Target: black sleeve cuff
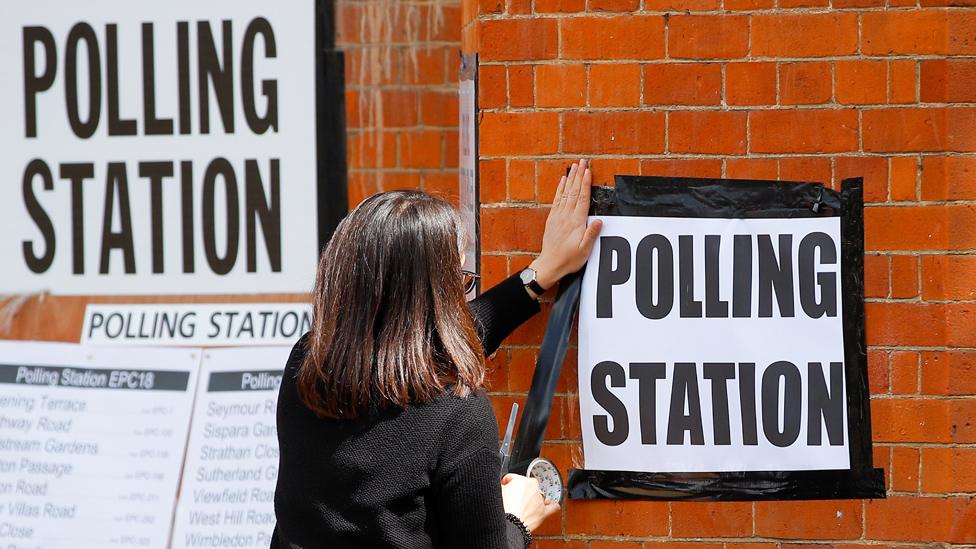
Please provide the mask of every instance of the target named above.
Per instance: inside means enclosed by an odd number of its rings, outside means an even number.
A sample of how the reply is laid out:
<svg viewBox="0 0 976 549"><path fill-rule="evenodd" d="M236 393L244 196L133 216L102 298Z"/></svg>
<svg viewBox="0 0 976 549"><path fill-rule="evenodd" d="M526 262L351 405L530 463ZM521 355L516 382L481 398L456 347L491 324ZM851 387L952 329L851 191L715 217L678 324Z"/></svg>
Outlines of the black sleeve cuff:
<svg viewBox="0 0 976 549"><path fill-rule="evenodd" d="M506 337L527 320L540 311L539 303L529 295L517 273L501 282L470 302L470 307L486 356L494 353Z"/></svg>

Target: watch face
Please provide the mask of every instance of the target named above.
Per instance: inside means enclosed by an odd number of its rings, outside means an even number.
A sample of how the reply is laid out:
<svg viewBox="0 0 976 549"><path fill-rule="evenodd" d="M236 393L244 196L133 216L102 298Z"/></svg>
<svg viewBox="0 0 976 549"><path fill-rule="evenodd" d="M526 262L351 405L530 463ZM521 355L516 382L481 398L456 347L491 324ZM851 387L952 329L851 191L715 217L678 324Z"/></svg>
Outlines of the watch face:
<svg viewBox="0 0 976 549"><path fill-rule="evenodd" d="M535 272L532 268L527 268L520 272L520 278L523 284L528 284L535 279Z"/></svg>

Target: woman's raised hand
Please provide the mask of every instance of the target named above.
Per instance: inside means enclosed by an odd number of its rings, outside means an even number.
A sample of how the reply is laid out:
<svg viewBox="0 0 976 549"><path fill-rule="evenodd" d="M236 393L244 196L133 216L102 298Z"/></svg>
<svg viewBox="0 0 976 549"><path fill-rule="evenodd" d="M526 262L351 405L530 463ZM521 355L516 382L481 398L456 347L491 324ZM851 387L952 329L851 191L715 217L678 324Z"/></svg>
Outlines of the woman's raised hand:
<svg viewBox="0 0 976 549"><path fill-rule="evenodd" d="M583 159L573 164L568 175L562 177L558 185L546 223L540 255L530 265L536 272L537 282L544 288L548 289L555 285L563 276L578 271L585 263L602 226L602 221L596 220L587 227L587 216L589 207L592 178L587 160Z"/></svg>
<svg viewBox="0 0 976 549"><path fill-rule="evenodd" d="M542 494L538 480L515 474L507 474L501 479L503 504L505 512L515 515L526 527L530 532L535 531L544 520L559 511L560 507L559 502L547 502Z"/></svg>

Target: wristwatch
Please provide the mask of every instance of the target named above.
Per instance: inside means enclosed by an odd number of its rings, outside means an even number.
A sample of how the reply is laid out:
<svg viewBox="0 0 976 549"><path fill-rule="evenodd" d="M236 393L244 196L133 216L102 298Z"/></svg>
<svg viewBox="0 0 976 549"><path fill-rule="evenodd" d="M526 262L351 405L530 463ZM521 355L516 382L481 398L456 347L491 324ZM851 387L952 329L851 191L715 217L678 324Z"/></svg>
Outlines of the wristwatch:
<svg viewBox="0 0 976 549"><path fill-rule="evenodd" d="M530 267L528 267L521 271L519 275L522 282L531 297L537 300L545 293L546 289L541 286L537 281L537 274L535 270Z"/></svg>

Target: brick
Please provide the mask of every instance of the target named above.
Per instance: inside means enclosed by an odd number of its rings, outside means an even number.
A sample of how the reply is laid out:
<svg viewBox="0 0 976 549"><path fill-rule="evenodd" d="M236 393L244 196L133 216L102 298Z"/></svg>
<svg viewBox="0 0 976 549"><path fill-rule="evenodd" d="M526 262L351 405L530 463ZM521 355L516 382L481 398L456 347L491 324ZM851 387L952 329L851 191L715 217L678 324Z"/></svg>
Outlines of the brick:
<svg viewBox="0 0 976 549"><path fill-rule="evenodd" d="M444 158L442 166L445 168L450 168L457 169L459 162L459 132L455 129L441 129L444 139Z"/></svg>
<svg viewBox="0 0 976 549"><path fill-rule="evenodd" d="M674 15L668 21L668 53L671 58L682 59L737 59L745 57L749 50L749 22L747 16L724 15L720 16Z"/></svg>
<svg viewBox="0 0 976 549"><path fill-rule="evenodd" d="M771 105L776 103L777 95L777 69L775 63L750 61L745 63L731 63L726 66L726 100L729 105Z"/></svg>
<svg viewBox="0 0 976 549"><path fill-rule="evenodd" d="M864 201L869 202L883 202L887 200L888 190L888 158L874 156L842 156L835 159L835 179L838 183L846 178L859 177L864 177Z"/></svg>
<svg viewBox="0 0 976 549"><path fill-rule="evenodd" d="M380 173L380 183L382 190L411 189L421 189L421 180L420 173L413 171L385 171Z"/></svg>
<svg viewBox="0 0 976 549"><path fill-rule="evenodd" d="M560 64L556 65L539 65L535 67L535 105L542 107L574 107L583 106L585 102L586 86L586 68L582 65L576 65Z"/></svg>
<svg viewBox="0 0 976 549"><path fill-rule="evenodd" d="M889 83L888 102L892 104L900 104L913 103L917 101L916 86L916 64L915 60L907 59L898 59L888 61Z"/></svg>
<svg viewBox="0 0 976 549"><path fill-rule="evenodd" d="M661 159L641 161L640 174L645 175L683 177L721 177L721 160L715 159L679 159Z"/></svg>
<svg viewBox="0 0 976 549"><path fill-rule="evenodd" d="M720 6L720 0L644 0L644 9L650 11L666 11L681 12L710 11L717 10Z"/></svg>
<svg viewBox="0 0 976 549"><path fill-rule="evenodd" d="M870 395L890 394L888 358L888 352L879 350L869 349L867 353L867 360L869 389Z"/></svg>
<svg viewBox="0 0 976 549"><path fill-rule="evenodd" d="M585 0L534 0L534 9L536 13L565 13L580 12L585 9Z"/></svg>
<svg viewBox="0 0 976 549"><path fill-rule="evenodd" d="M566 533L613 536L664 536L668 530L668 502L603 500L588 500L576 502L567 506L566 517Z"/></svg>
<svg viewBox="0 0 976 549"><path fill-rule="evenodd" d="M976 158L959 156L924 156L922 164L921 195L923 200L959 200L976 199Z"/></svg>
<svg viewBox="0 0 976 549"><path fill-rule="evenodd" d="M494 19L481 21L479 58L484 61L529 60L554 59L557 55L557 26L555 20L544 18L535 18L523 19Z"/></svg>
<svg viewBox="0 0 976 549"><path fill-rule="evenodd" d="M513 348L508 350L508 379L509 383L508 388L509 391L526 393L530 388L536 362L537 350L533 348Z"/></svg>
<svg viewBox="0 0 976 549"><path fill-rule="evenodd" d="M755 532L756 536L793 539L826 539L839 540L860 538L862 530L861 507L860 502L839 501L798 501L756 502L755 507Z"/></svg>
<svg viewBox="0 0 976 549"><path fill-rule="evenodd" d="M947 125L946 110L935 108L914 109L910 108L891 108L889 109L866 110L862 113L863 133L863 146L865 151L882 152L911 152L940 151L945 150Z"/></svg>
<svg viewBox="0 0 976 549"><path fill-rule="evenodd" d="M945 322L947 326L947 331L946 344L951 347L960 347L967 348L976 347L976 304L969 302L964 303L950 303L945 305L946 313Z"/></svg>
<svg viewBox="0 0 976 549"><path fill-rule="evenodd" d="M930 498L898 496L892 496L885 499L868 500L865 505L866 527L866 536L873 540L883 540L925 542L944 539L950 527L952 519L952 501L941 498Z"/></svg>
<svg viewBox="0 0 976 549"><path fill-rule="evenodd" d="M917 157L912 156L910 157L894 157L890 159L890 196L893 201L907 201L916 200L917 196L917 185L918 161Z"/></svg>
<svg viewBox="0 0 976 549"><path fill-rule="evenodd" d="M892 394L909 395L918 394L919 362L919 353L912 351L892 351L889 356L890 371L891 373L890 382L891 390Z"/></svg>
<svg viewBox="0 0 976 549"><path fill-rule="evenodd" d="M508 6L507 10L509 14L516 15L524 15L532 13L532 5L531 0L508 0Z"/></svg>
<svg viewBox="0 0 976 549"><path fill-rule="evenodd" d="M509 105L512 107L526 107L533 106L535 101L533 67L529 65L513 65L508 67L509 97Z"/></svg>
<svg viewBox="0 0 976 549"><path fill-rule="evenodd" d="M946 111L947 130L945 134L945 151L970 152L976 152L976 107L948 107Z"/></svg>
<svg viewBox="0 0 976 549"><path fill-rule="evenodd" d="M830 0L778 0L777 7L781 9L797 8L826 7L830 5Z"/></svg>
<svg viewBox="0 0 976 549"><path fill-rule="evenodd" d="M613 186L614 182L614 175L638 175L640 162L635 158L601 158L589 161L589 166L591 170L594 185Z"/></svg>
<svg viewBox="0 0 976 549"><path fill-rule="evenodd" d="M959 396L966 395L976 395L976 351L953 351L927 351L922 353L922 367L921 390L922 394Z"/></svg>
<svg viewBox="0 0 976 549"><path fill-rule="evenodd" d="M971 10L965 10L941 11L946 16L948 29L948 53L954 55L976 55L976 35L973 31L976 26L976 14Z"/></svg>
<svg viewBox="0 0 976 549"><path fill-rule="evenodd" d="M837 102L844 104L883 104L887 99L887 88L888 82L886 61L873 60L846 60L836 62L835 69L835 77L836 85L835 94Z"/></svg>
<svg viewBox="0 0 976 549"><path fill-rule="evenodd" d="M485 156L540 154L548 154L556 150L559 142L559 127L558 114L550 112L524 113L499 113L485 112L481 118L480 125L480 155Z"/></svg>
<svg viewBox="0 0 976 549"><path fill-rule="evenodd" d="M922 297L926 300L976 300L976 256L970 255L927 255L922 257Z"/></svg>
<svg viewBox="0 0 976 549"><path fill-rule="evenodd" d="M947 13L941 10L894 10L892 11L871 11L863 13L861 25L861 48L863 53L869 55L914 54L938 54L947 52Z"/></svg>
<svg viewBox="0 0 976 549"><path fill-rule="evenodd" d="M853 13L833 12L832 13L778 14L764 14L752 16L751 54L755 57L819 57L854 54L857 50L857 15Z"/></svg>
<svg viewBox="0 0 976 549"><path fill-rule="evenodd" d="M900 447L892 447L891 480L891 488L896 491L917 492L919 488L919 470L920 454L918 448Z"/></svg>
<svg viewBox="0 0 976 549"><path fill-rule="evenodd" d="M545 220L548 214L548 208L503 208L483 208L480 213L481 217L482 246L485 251L538 251L541 246L542 231L537 228L544 226Z"/></svg>
<svg viewBox="0 0 976 549"><path fill-rule="evenodd" d="M891 258L892 262L891 266L892 272L892 298L913 298L917 296L919 292L918 285L918 257L910 255L896 255Z"/></svg>
<svg viewBox="0 0 976 549"><path fill-rule="evenodd" d="M917 207L882 207L865 209L865 248L872 250L931 250L944 249L946 240L945 229L946 222L944 208L936 206L921 206Z"/></svg>
<svg viewBox="0 0 976 549"><path fill-rule="evenodd" d="M746 127L747 113L739 111L676 111L669 114L669 152L684 153L723 154L743 154L746 149Z"/></svg>
<svg viewBox="0 0 976 549"><path fill-rule="evenodd" d="M949 410L949 427L951 435L950 442L963 444L968 444L976 442L976 400L971 399L948 400Z"/></svg>
<svg viewBox="0 0 976 549"><path fill-rule="evenodd" d="M349 150L347 156L351 169L363 167L368 168L383 168L394 167L396 163L397 148L395 132L390 131L384 132L367 131L353 133L348 136Z"/></svg>
<svg viewBox="0 0 976 549"><path fill-rule="evenodd" d="M829 185L831 180L831 170L830 159L826 157L786 157L779 159L779 179L785 181L809 181Z"/></svg>
<svg viewBox="0 0 976 549"><path fill-rule="evenodd" d="M723 3L725 9L731 11L735 10L750 11L771 8L774 6L773 0L725 0L724 5Z"/></svg>
<svg viewBox="0 0 976 549"><path fill-rule="evenodd" d="M947 240L946 247L950 250L971 250L976 249L976 205L970 204L955 204L946 206Z"/></svg>
<svg viewBox="0 0 976 549"><path fill-rule="evenodd" d="M684 63L680 64L652 64L644 66L644 103L648 105L718 105L721 101L721 66L717 64L697 64Z"/></svg>
<svg viewBox="0 0 976 549"><path fill-rule="evenodd" d="M752 504L748 502L675 502L671 504L672 537L745 537L752 534Z"/></svg>
<svg viewBox="0 0 976 549"><path fill-rule="evenodd" d="M509 201L535 201L535 163L531 160L525 160L513 159L509 160L507 188Z"/></svg>
<svg viewBox="0 0 976 549"><path fill-rule="evenodd" d="M459 195L458 178L457 173L452 172L438 171L432 172L429 171L421 173L421 189L428 193L448 201L457 207L459 200Z"/></svg>
<svg viewBox="0 0 976 549"><path fill-rule="evenodd" d="M888 303L869 303L865 305L866 313L866 332L868 344L873 345L923 346L935 346L944 344L946 340L945 309L941 304L890 302Z"/></svg>
<svg viewBox="0 0 976 549"><path fill-rule="evenodd" d="M776 180L778 172L778 164L775 159L757 158L730 158L725 160L726 178L743 179L766 180Z"/></svg>
<svg viewBox="0 0 976 549"><path fill-rule="evenodd" d="M448 48L435 48L413 47L404 49L400 52L402 71L399 84L441 84L453 80L448 75L456 75L455 64L450 65L452 70L448 71L447 57L449 53L453 55L454 51ZM455 59L451 55L452 63Z"/></svg>
<svg viewBox="0 0 976 549"><path fill-rule="evenodd" d="M921 481L923 493L943 493L976 492L976 448L960 448L930 447L921 450L922 474Z"/></svg>
<svg viewBox="0 0 976 549"><path fill-rule="evenodd" d="M589 0L589 10L593 11L616 12L628 12L637 10L640 4L639 0Z"/></svg>
<svg viewBox="0 0 976 549"><path fill-rule="evenodd" d="M457 127L459 118L458 109L459 105L457 92L423 92L420 98L421 106L420 117L422 124L429 126L446 126Z"/></svg>
<svg viewBox="0 0 976 549"><path fill-rule="evenodd" d="M589 105L596 107L635 107L640 104L641 86L641 69L639 64L595 64L590 66L588 82L589 94Z"/></svg>
<svg viewBox="0 0 976 549"><path fill-rule="evenodd" d="M483 65L478 68L478 100L480 109L487 109L504 108L507 103L507 68L503 65Z"/></svg>
<svg viewBox="0 0 976 549"><path fill-rule="evenodd" d="M865 297L879 297L883 298L889 296L890 280L890 256L866 254L864 257L865 289Z"/></svg>
<svg viewBox="0 0 976 549"><path fill-rule="evenodd" d="M938 60L925 60L920 62L920 83L921 101L926 102L971 102L976 101L976 60L968 59L942 59Z"/></svg>
<svg viewBox="0 0 976 549"><path fill-rule="evenodd" d="M562 176L566 175L567 171L575 159L558 159L556 160L537 160L536 165L538 192L538 196L541 203L551 203L555 195L555 191ZM595 184L596 179L600 177L602 170L593 167L592 173Z"/></svg>
<svg viewBox="0 0 976 549"><path fill-rule="evenodd" d="M873 438L877 442L947 443L953 440L951 422L952 412L948 401L931 399L893 398L874 398L871 402Z"/></svg>
<svg viewBox="0 0 976 549"><path fill-rule="evenodd" d="M877 7L883 7L885 4L885 0L831 0L831 6L836 9L856 8Z"/></svg>
<svg viewBox="0 0 976 549"><path fill-rule="evenodd" d="M629 59L638 60L663 58L664 52L664 18L659 16L634 16L629 15L609 17L576 17L559 19L561 42L560 57L564 59Z"/></svg>
<svg viewBox="0 0 976 549"><path fill-rule="evenodd" d="M830 62L805 62L803 63L788 63L779 65L780 99L782 105L811 104L822 104L832 101L832 74Z"/></svg>
<svg viewBox="0 0 976 549"><path fill-rule="evenodd" d="M506 198L507 179L506 162L503 158L495 160L481 160L479 163L479 176L480 202L483 204L488 204L500 202L504 202Z"/></svg>
<svg viewBox="0 0 976 549"><path fill-rule="evenodd" d="M565 112L563 116L563 152L589 154L659 153L664 151L664 114L655 112Z"/></svg>
<svg viewBox="0 0 976 549"><path fill-rule="evenodd" d="M857 149L857 112L850 110L834 110L805 110L755 111L750 113L750 152L785 153L815 153L851 151Z"/></svg>

